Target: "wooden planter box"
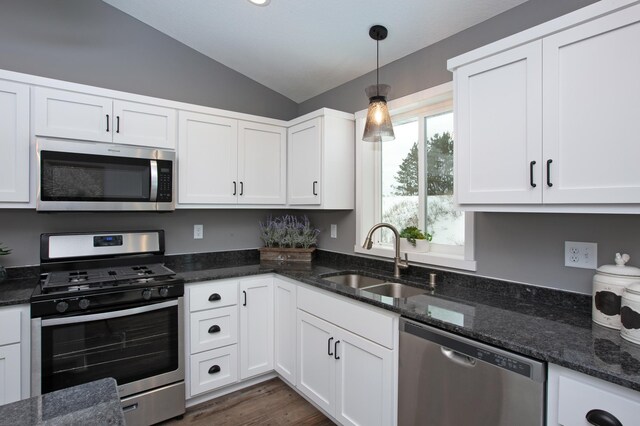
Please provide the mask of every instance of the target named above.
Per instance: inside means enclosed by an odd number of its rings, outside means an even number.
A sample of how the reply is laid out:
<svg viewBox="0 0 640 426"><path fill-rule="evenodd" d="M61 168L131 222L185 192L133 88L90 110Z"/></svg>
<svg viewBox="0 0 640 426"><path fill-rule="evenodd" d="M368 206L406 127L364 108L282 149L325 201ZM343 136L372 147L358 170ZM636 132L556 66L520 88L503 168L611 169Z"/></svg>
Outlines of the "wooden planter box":
<svg viewBox="0 0 640 426"><path fill-rule="evenodd" d="M287 248L263 247L259 248L261 261L275 261L298 262L311 262L315 254L316 248Z"/></svg>

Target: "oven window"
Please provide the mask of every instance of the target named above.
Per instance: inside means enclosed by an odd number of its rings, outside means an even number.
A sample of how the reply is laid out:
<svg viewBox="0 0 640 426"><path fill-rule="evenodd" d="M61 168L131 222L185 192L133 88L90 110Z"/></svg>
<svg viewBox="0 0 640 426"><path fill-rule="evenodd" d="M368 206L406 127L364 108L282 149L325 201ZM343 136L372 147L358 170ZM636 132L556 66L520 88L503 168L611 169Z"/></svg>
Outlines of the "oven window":
<svg viewBox="0 0 640 426"><path fill-rule="evenodd" d="M177 305L149 312L109 319L80 323L42 327L42 393L49 392L111 376L121 385L178 369L178 310Z"/></svg>
<svg viewBox="0 0 640 426"><path fill-rule="evenodd" d="M130 158L42 151L41 156L41 200L46 201L148 201L150 196L150 160Z"/></svg>

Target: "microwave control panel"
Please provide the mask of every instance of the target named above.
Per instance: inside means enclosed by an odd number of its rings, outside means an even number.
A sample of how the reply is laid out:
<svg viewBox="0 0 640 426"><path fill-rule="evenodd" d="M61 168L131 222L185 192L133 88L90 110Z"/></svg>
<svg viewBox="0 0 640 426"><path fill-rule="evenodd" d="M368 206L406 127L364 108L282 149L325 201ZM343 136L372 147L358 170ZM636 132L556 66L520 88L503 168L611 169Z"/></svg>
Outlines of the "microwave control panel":
<svg viewBox="0 0 640 426"><path fill-rule="evenodd" d="M158 183L157 202L172 202L172 186L173 188L172 177L173 165L171 161L157 160L158 168Z"/></svg>

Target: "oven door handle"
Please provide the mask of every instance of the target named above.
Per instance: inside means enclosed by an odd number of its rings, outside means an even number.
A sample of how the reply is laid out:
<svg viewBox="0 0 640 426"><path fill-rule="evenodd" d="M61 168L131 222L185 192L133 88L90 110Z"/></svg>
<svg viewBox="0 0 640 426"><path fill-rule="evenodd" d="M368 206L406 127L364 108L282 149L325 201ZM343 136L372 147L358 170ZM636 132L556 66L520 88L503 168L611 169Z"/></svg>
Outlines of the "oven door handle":
<svg viewBox="0 0 640 426"><path fill-rule="evenodd" d="M150 160L150 174L151 180L150 195L149 202L156 202L157 198L158 188L158 164L157 160Z"/></svg>
<svg viewBox="0 0 640 426"><path fill-rule="evenodd" d="M149 305L128 309L102 313L85 315L79 315L70 317L62 318L42 319L42 327L61 325L71 324L110 319L133 315L148 312L159 310L178 305L178 299L170 301Z"/></svg>

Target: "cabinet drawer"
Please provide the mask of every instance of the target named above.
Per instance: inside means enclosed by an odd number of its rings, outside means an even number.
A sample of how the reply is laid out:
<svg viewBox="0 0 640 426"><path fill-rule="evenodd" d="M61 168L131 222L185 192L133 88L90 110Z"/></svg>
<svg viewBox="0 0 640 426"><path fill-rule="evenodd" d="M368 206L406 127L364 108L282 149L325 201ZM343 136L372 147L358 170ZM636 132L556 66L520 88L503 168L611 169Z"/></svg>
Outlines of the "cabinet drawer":
<svg viewBox="0 0 640 426"><path fill-rule="evenodd" d="M618 394L569 377L560 376L558 392L558 424L565 426L588 425L586 418L587 413L595 409L602 410L614 416L624 425L637 424L640 407L640 394L621 388ZM626 392L628 395L621 394Z"/></svg>
<svg viewBox="0 0 640 426"><path fill-rule="evenodd" d="M190 290L190 311L192 312L221 307L236 305L238 296L238 281L229 281L211 282L193 286Z"/></svg>
<svg viewBox="0 0 640 426"><path fill-rule="evenodd" d="M190 315L190 349L193 354L237 343L238 329L238 311L236 306L197 312Z"/></svg>
<svg viewBox="0 0 640 426"><path fill-rule="evenodd" d="M0 310L0 323L2 326L0 329L0 345L5 345L20 342L21 338L20 334L21 328L21 314L20 310L12 309L8 309L4 310Z"/></svg>
<svg viewBox="0 0 640 426"><path fill-rule="evenodd" d="M300 287L297 293L297 304L298 308L388 348L393 350L394 344L394 333L398 326L395 316L382 312L378 312L371 309L359 302L352 302L335 297L325 293Z"/></svg>
<svg viewBox="0 0 640 426"><path fill-rule="evenodd" d="M230 346L197 354L190 357L190 394L193 396L216 389L229 384L235 383L238 378L238 366L237 345Z"/></svg>

